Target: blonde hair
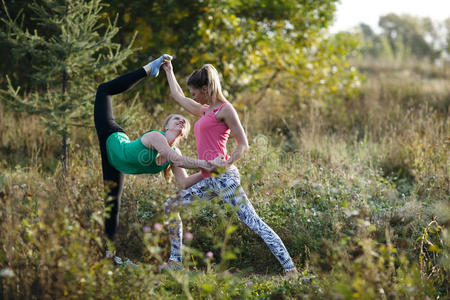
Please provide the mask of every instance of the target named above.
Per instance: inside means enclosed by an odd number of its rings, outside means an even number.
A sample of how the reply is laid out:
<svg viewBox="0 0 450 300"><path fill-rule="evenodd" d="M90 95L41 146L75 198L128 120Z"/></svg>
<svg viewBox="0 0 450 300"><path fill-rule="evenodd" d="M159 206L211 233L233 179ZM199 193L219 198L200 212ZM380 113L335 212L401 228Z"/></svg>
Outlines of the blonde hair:
<svg viewBox="0 0 450 300"><path fill-rule="evenodd" d="M169 184L171 182L173 177L173 173L171 164L169 164L164 170L164 177ZM182 116L186 122L185 121L185 126L182 132L182 139L186 139L190 131L190 123L187 119ZM164 133L166 131L166 127L171 119L178 114L169 114L171 115L167 116L163 124L163 129ZM176 139L174 145L172 146L176 146L180 140L181 139Z"/></svg>
<svg viewBox="0 0 450 300"><path fill-rule="evenodd" d="M218 71L216 69L213 65L209 64L205 64L200 70L195 70L189 77L187 81L187 85L196 88L201 88L206 85L208 91L208 95L210 99L216 99L222 102L228 102L223 94Z"/></svg>

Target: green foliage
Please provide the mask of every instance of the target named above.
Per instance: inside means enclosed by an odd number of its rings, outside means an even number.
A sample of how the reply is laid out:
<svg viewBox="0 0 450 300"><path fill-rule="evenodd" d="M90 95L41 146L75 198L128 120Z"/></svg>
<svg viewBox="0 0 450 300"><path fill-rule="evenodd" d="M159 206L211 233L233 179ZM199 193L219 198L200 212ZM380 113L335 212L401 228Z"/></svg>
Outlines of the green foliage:
<svg viewBox="0 0 450 300"><path fill-rule="evenodd" d="M362 54L371 57L382 57L390 59L403 61L412 58L427 59L433 62L439 59L448 60L449 51L448 50L449 41L441 34L444 33L448 36L450 33L450 28L447 24L448 20L441 23L430 19L431 18L415 17L408 15L397 15L392 13L380 17L379 24L382 30L381 34L377 34L366 24L360 24L360 31L362 35Z"/></svg>
<svg viewBox="0 0 450 300"><path fill-rule="evenodd" d="M198 34L203 40L196 46L198 53L189 61L197 65L215 60L223 76L227 93L233 98L238 93L244 91L257 95L243 104L252 107L265 99L267 91L276 92L290 100L286 107L287 110L297 109L301 103L311 99L321 103L333 102L331 99L352 89L357 75L352 72L346 61L346 57L353 45L349 37L343 35L326 39L323 32L331 20L334 9L334 1L308 1L301 3L297 1L284 1L276 3L272 1L258 1L246 2L236 1L224 2L219 5L213 1L208 8L208 16L199 21ZM347 75L349 80L345 80Z"/></svg>
<svg viewBox="0 0 450 300"><path fill-rule="evenodd" d="M414 299L418 297L437 296L436 291L432 288L431 283L422 279L419 271L415 265L410 263L407 257L398 253L388 240L386 244L380 244L366 236L370 231L370 227L365 226L363 221L358 224L359 235L342 239L335 247L329 249L328 254L324 257L316 257L319 266L327 268L332 264L333 270L328 274L324 274L323 282L327 282L327 286L323 286L323 298L364 299L373 299L377 298L384 299L394 298L407 299Z"/></svg>
<svg viewBox="0 0 450 300"><path fill-rule="evenodd" d="M379 24L389 41L391 47L396 55L398 55L402 52L400 46L404 46L410 49L411 52L417 57L428 57L432 60L438 57L440 53L434 49L433 43L438 43L438 34L436 29L433 25L431 19L427 18L416 18L408 16L400 16L393 14L388 14L388 15L380 17ZM431 40L431 42L427 42L427 38Z"/></svg>
<svg viewBox="0 0 450 300"><path fill-rule="evenodd" d="M448 258L448 241L445 228L435 221L428 222L427 213L409 205L417 195L403 197L397 192L393 181L384 179L383 174L371 160L379 154L370 144L347 145L336 137L311 148L303 142L303 151L286 157L281 148L270 144L268 137L259 136L251 145L252 151L240 167L246 189L258 213L282 238L299 268L303 270L297 279L288 280L272 274L280 269L277 262L256 235L238 221L232 209L219 201L201 202L183 212L184 231L192 233L193 239L184 238L184 271L159 273L157 268L169 254L167 231L153 225L166 220L161 205L174 189L171 185L164 185L161 177L148 178L128 176L121 212L118 255L129 256L140 264L137 268L115 266L103 258L103 197L98 154L93 157L83 150L75 152L71 167L76 175L68 176L62 182L58 174L51 176L37 172L35 168L5 170L0 179L0 194L2 206L0 213L0 230L6 233L0 243L0 263L2 294L4 298L41 298L144 299L149 297L167 299L177 298L252 299L283 298L377 298L388 297L412 299L418 295L432 297L445 294L445 262ZM401 221L413 213L420 213L423 217ZM402 248L402 241L409 238L411 249ZM449 218L443 215L439 219L446 223ZM407 232L408 226L419 229ZM204 255L211 250L213 257Z"/></svg>
<svg viewBox="0 0 450 300"><path fill-rule="evenodd" d="M250 82L237 86L233 95L249 138L250 150L238 164L244 189L259 215L283 240L300 272L295 279L282 279L280 265L259 237L239 222L232 208L218 200L199 203L182 211L184 230L184 271L160 273L157 267L167 260L170 249L162 204L177 188L165 183L162 176L126 176L116 248L118 256L128 257L139 264L137 268L116 266L104 258L105 242L103 238L104 196L97 140L92 128L73 128L70 166L72 172L63 178L51 154L59 151L59 145L47 138L37 116L13 114L4 105L0 106L0 261L0 296L5 299L292 299L389 299L448 298L449 235L448 102L450 93L448 69L423 63L395 64L391 61L365 60L354 67L342 59L341 55L354 54L355 39L347 33L325 38L320 32L329 19L329 1L250 1L247 6L238 1L189 3L173 1L133 2L112 2L107 11L125 7L116 24L124 25L124 32L114 36L126 45L136 26L149 31L148 22L154 22L147 35L142 31L136 43L153 48L152 53L171 52L170 44L176 45L183 76L191 70L191 63L211 62L216 52L228 59L220 62L227 83L241 83L239 70L247 74ZM131 102L134 112L141 112L138 118L123 107L116 107L116 114L133 123L130 138L158 125L173 105L152 103L151 115L145 113L143 97L138 95ZM179 147L189 156L195 155L195 140L191 138ZM10 81L25 82L24 95L28 95L30 86L15 73ZM231 40L235 31L237 49L220 44ZM239 50L246 59L255 59L253 63L239 63ZM288 43L306 46L297 54L288 52L296 49ZM286 18L297 20L293 27L281 25ZM35 90L45 88L33 76ZM24 18L24 26L38 26L31 20ZM198 32L209 35L205 41L198 40ZM186 44L203 50L193 54ZM309 35L300 39L301 25ZM356 72L357 67L365 73L366 81ZM238 38L246 38L248 51ZM164 90L156 86L152 93L158 94ZM210 41L216 43L214 48L207 48ZM233 70L225 64L233 60ZM220 15L216 7L222 8L225 15ZM123 103L126 96L114 98ZM285 64L292 58L295 64ZM297 15L298 8L304 16Z"/></svg>
<svg viewBox="0 0 450 300"><path fill-rule="evenodd" d="M141 56L134 59L139 64L150 55L154 58L164 51L175 55L174 65L177 75L181 80L203 64L208 63L215 65L222 75L226 96L234 100L243 91L254 94L252 98L237 106L241 110L244 105L252 106L264 100L269 91L277 92L293 101L291 110L311 98L320 103L328 102L355 88L354 81L358 76L347 62L347 55L354 45L354 41L347 35L325 38L326 30L332 19L335 8L335 0L319 1L216 1L212 0L188 2L182 1L160 1L135 1L131 4L120 1L110 1L109 12L121 11L122 15L117 22L122 29L117 37L122 41L128 40L135 30L140 31L135 44L143 49ZM142 92L156 102L160 102L166 94L165 83L161 82L149 91Z"/></svg>
<svg viewBox="0 0 450 300"><path fill-rule="evenodd" d="M222 75L226 95L231 99L236 99L237 110L250 109L276 94L278 98L288 99L282 110L273 115L274 124L282 123L284 114L300 109L306 102L318 106L330 106L356 91L360 84L358 73L347 61L356 42L350 35L342 34L326 38L326 29L332 19L335 8L335 1L295 1L287 0L282 2L264 1L204 1L200 2L170 1L134 1L130 4L122 1L110 1L108 6L103 8L99 1L72 3L66 7L63 1L58 5L33 4L24 11L37 18L26 16L14 19L4 12L4 35L8 45L3 50L13 57L16 69L12 68L10 77L13 82L5 81L4 98L12 108L41 115L48 129L68 137L69 126L85 126L92 111L92 102L95 85L110 76L132 51L130 47L119 47L134 40L136 30L140 31L135 44L144 50L126 62L129 68L140 66L149 59L149 53L154 58L164 52L175 54L174 66L180 79L205 63L214 63ZM149 110L157 113L158 108L154 104L162 101L167 92L165 81L154 81L151 89L137 88L142 96L152 98L144 104ZM34 71L25 77L14 70L20 71L24 63L29 63ZM113 22L109 22L109 16L115 16L117 11L122 12ZM20 93L16 85L24 86ZM18 7L12 5L17 15Z"/></svg>
<svg viewBox="0 0 450 300"><path fill-rule="evenodd" d="M434 218L423 230L422 235L417 240L419 251L419 266L422 273L426 274L427 278L438 282L446 280L444 273L448 271L448 266L442 265L437 262L438 259L447 260L448 262L448 243L444 243L440 233L443 229ZM443 255L441 254L445 251Z"/></svg>
<svg viewBox="0 0 450 300"><path fill-rule="evenodd" d="M64 147L71 126L86 126L91 124L91 120L96 83L113 73L118 69L126 58L134 52L130 45L124 48L119 44L111 41L118 31L117 23L108 21L105 27L101 12L102 6L99 0L80 1L48 0L40 3L34 2L29 5L36 23L36 28L23 28L22 24L18 22L19 16L15 17L10 16L4 3L3 8L5 15L1 20L6 29L1 32L2 37L8 40L12 48L12 54L18 58L27 57L32 58L27 68L33 86L28 93L20 93L20 87L15 87L6 73L7 84L6 88L0 91L1 97L5 104L15 110L39 115L42 119L47 130L55 133L62 137Z"/></svg>

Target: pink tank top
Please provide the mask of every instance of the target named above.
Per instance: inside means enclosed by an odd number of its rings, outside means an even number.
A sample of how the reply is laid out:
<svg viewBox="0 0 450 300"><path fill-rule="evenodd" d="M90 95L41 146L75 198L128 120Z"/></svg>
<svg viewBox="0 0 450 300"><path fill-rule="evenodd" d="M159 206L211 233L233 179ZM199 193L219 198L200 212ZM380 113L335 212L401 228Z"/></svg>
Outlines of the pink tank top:
<svg viewBox="0 0 450 300"><path fill-rule="evenodd" d="M226 144L231 131L227 125L216 118L216 113L227 103L224 103L207 114L204 114L208 108L204 108L202 112L202 116L194 125L194 133L196 140L197 151L199 159L207 160L207 161L215 159L218 155L224 155L227 160L228 158ZM211 177L211 174L201 169L203 178Z"/></svg>

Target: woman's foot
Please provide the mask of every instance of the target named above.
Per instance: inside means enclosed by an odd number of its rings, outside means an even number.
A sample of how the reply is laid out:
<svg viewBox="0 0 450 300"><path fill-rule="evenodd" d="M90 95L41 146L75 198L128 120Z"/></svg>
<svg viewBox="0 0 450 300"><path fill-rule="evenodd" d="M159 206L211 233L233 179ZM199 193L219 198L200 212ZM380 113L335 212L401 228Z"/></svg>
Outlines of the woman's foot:
<svg viewBox="0 0 450 300"><path fill-rule="evenodd" d="M163 55L157 59L156 59L144 66L144 68L147 74L153 77L157 77L158 76L161 65L164 63L164 60L172 60L172 56L168 55L169 54L165 54Z"/></svg>
<svg viewBox="0 0 450 300"><path fill-rule="evenodd" d="M295 269L285 272L285 276L283 277L288 278L293 278L297 277L298 273L297 269Z"/></svg>
<svg viewBox="0 0 450 300"><path fill-rule="evenodd" d="M170 260L169 262L165 263L164 264L160 266L160 271L175 270L182 270L183 268L183 264L181 262Z"/></svg>
<svg viewBox="0 0 450 300"><path fill-rule="evenodd" d="M118 256L115 255L115 251L113 252L107 250L105 255L106 259L110 259L116 265L124 266L128 266L137 267L137 264L128 259L124 260Z"/></svg>

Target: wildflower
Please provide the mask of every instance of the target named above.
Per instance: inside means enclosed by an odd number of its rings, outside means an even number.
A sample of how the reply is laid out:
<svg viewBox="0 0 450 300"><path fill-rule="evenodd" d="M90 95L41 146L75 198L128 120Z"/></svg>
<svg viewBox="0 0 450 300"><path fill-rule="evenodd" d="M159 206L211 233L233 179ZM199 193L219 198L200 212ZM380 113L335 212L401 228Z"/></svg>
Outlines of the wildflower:
<svg viewBox="0 0 450 300"><path fill-rule="evenodd" d="M269 201L268 203L266 200L265 205L269 205Z"/></svg>
<svg viewBox="0 0 450 300"><path fill-rule="evenodd" d="M323 171L323 168L321 167L320 166L319 171Z"/></svg>
<svg viewBox="0 0 450 300"><path fill-rule="evenodd" d="M154 224L154 228L157 232L158 231L162 230L163 226L161 225L163 224L157 223Z"/></svg>
<svg viewBox="0 0 450 300"><path fill-rule="evenodd" d="M205 257L209 259L213 257L213 253L210 251L208 251L205 256L207 256Z"/></svg>
<svg viewBox="0 0 450 300"><path fill-rule="evenodd" d="M186 232L184 236L185 239L188 240L192 240L193 238L193 234L189 232Z"/></svg>
<svg viewBox="0 0 450 300"><path fill-rule="evenodd" d="M143 228L143 232L146 233L150 232L150 230L151 230L149 226L144 226Z"/></svg>
<svg viewBox="0 0 450 300"><path fill-rule="evenodd" d="M253 282L251 281L247 281L246 284L246 286L252 286L253 284Z"/></svg>
<svg viewBox="0 0 450 300"><path fill-rule="evenodd" d="M21 188L23 189L26 188L27 185L24 183L25 184L21 184L20 187Z"/></svg>

